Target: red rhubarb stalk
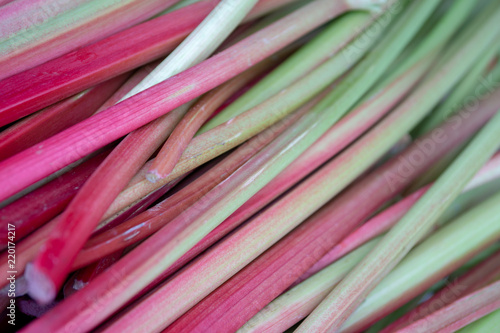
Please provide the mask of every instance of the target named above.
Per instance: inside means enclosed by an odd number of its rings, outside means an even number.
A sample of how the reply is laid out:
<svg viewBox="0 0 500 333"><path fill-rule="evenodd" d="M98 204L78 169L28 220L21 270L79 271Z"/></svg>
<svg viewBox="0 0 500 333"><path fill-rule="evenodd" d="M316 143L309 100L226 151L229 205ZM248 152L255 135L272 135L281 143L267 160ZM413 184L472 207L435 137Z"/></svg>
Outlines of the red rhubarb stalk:
<svg viewBox="0 0 500 333"><path fill-rule="evenodd" d="M76 0L68 2L62 2L52 3L46 0L17 0L14 4L0 9L0 21L3 25L0 34L0 41L4 40L18 32L26 30L31 27L37 26L56 16L68 11L90 0ZM5 4L7 1L1 1L0 5Z"/></svg>
<svg viewBox="0 0 500 333"><path fill-rule="evenodd" d="M0 185L1 183L0 200L4 199L51 173L149 122L212 89L242 72L316 27L336 16L348 8L345 4L322 0L318 0L302 8L207 60L112 107L44 141L42 148L37 145L1 163ZM268 37L273 36L273 43L266 43Z"/></svg>
<svg viewBox="0 0 500 333"><path fill-rule="evenodd" d="M180 0L127 0L123 1L109 0L103 0L98 2L88 1L75 8L53 18L46 24L33 24L28 30L17 33L0 44L0 80L26 70L67 53L80 47L100 40L124 29L131 27L148 19L174 4ZM49 4L45 0L41 5L47 11ZM83 28L86 33L80 33Z"/></svg>
<svg viewBox="0 0 500 333"><path fill-rule="evenodd" d="M65 100L57 103L26 118L9 127L0 134L0 160L8 158L52 136L92 115L118 88L127 78L130 74L124 74L100 84Z"/></svg>
<svg viewBox="0 0 500 333"><path fill-rule="evenodd" d="M195 134L198 130L219 106L231 96L264 71L270 68L277 60L273 57L260 63L203 96L188 112L178 124L154 160L153 164L150 167L149 172L154 174L158 178L165 178L173 169L177 163L185 149Z"/></svg>
<svg viewBox="0 0 500 333"><path fill-rule="evenodd" d="M166 55L176 47L192 30L196 28L217 4L220 0L205 0L193 4L130 28L97 42L71 52L1 81L0 87L0 93L3 97L0 103L1 125L6 124L50 105L111 78ZM247 17L247 20L257 17L292 0L261 0Z"/></svg>
<svg viewBox="0 0 500 333"><path fill-rule="evenodd" d="M193 182L144 213L90 239L79 254L73 267L81 267L107 254L139 241L152 234L171 221L234 171L259 150L274 139L292 123L312 108L319 98L317 98L298 110L281 122L276 124L253 138ZM182 264L178 263L175 267L166 271L163 275L167 275L176 270ZM169 225L170 230L178 230L182 228L182 224ZM179 220L180 223L188 223L188 220ZM185 263L187 259L183 257L180 262ZM223 235L219 233L216 237L220 239ZM209 247L203 243L202 247ZM192 253L187 257L192 258ZM199 253L199 249L194 250Z"/></svg>
<svg viewBox="0 0 500 333"><path fill-rule="evenodd" d="M105 270L117 261L122 255L123 251L121 250L114 253L110 254L87 266L77 271L67 280L63 289L64 297L66 298L85 287L89 283L96 277Z"/></svg>
<svg viewBox="0 0 500 333"><path fill-rule="evenodd" d="M72 262L113 201L139 169L164 141L171 132L191 103L187 103L169 114L129 134L113 151L85 184L63 214L58 226L54 229L31 266L27 267L26 275L32 297L41 302L47 302L54 299L66 276L71 270ZM210 55L240 22L255 4L257 0L248 0L235 3L231 0L222 0L199 26L179 46L142 81L123 98L134 95L147 88L200 62ZM126 157L127 163L119 163ZM224 19L228 15L231 19Z"/></svg>
<svg viewBox="0 0 500 333"><path fill-rule="evenodd" d="M238 328L287 288L301 275L306 271L334 245L344 237L355 227L371 214L383 203L400 192L434 163L445 151L467 139L471 135L495 112L500 102L483 110L483 115L475 114L476 119L465 125L458 131L449 123L440 128L444 136L448 138L446 142L437 144L432 151L425 154L425 160L418 164L396 184L388 181L387 176L397 172L411 156L421 153L423 143L433 141L433 133L417 141L409 148L363 179L323 208L266 252L243 269L215 291L206 297L166 330L173 332L179 330L197 331L209 327L215 330L233 330ZM239 238L237 233L229 243L237 244ZM220 251L213 250L210 256L222 255ZM332 224L332 220L342 222ZM202 269L210 269L208 265ZM229 325L228 318L232 318Z"/></svg>
<svg viewBox="0 0 500 333"><path fill-rule="evenodd" d="M38 228L61 212L75 195L80 188L104 159L108 153L102 153L97 156L83 163L66 173L45 185L6 206L0 210L1 219L0 228L0 248L5 248L7 244L8 223L16 226L16 242L19 241L27 235Z"/></svg>
<svg viewBox="0 0 500 333"><path fill-rule="evenodd" d="M90 45L84 47L21 73L1 81L0 92L4 98L0 102L0 113L3 119L0 124L6 124L77 93L81 91L167 54L175 48L204 18L216 4L216 0L200 2L133 27Z"/></svg>

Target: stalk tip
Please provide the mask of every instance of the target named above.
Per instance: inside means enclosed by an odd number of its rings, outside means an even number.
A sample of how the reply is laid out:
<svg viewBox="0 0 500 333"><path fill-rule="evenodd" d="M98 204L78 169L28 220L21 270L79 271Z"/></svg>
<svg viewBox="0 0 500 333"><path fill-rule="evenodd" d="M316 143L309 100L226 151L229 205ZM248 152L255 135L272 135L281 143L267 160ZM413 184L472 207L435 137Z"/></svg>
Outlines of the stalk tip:
<svg viewBox="0 0 500 333"><path fill-rule="evenodd" d="M57 291L55 286L51 279L46 276L46 274L39 270L34 264L28 263L26 267L25 276L27 282L28 288L28 293L37 303L42 304L47 304L53 301L57 295Z"/></svg>

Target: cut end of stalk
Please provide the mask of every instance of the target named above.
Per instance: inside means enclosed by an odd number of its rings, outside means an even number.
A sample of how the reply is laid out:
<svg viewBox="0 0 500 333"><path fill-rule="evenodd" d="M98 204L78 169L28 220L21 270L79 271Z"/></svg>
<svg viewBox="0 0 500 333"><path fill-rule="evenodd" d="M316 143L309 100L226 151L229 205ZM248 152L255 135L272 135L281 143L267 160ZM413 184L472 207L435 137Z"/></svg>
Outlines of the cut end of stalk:
<svg viewBox="0 0 500 333"><path fill-rule="evenodd" d="M36 266L32 264L28 264L26 267L25 276L27 282L28 288L28 293L37 303L42 304L47 304L51 302L55 299L57 294L57 290L51 279L47 277L45 273L39 270Z"/></svg>
<svg viewBox="0 0 500 333"><path fill-rule="evenodd" d="M159 180L164 178L166 178L159 174L159 173L157 169L153 169L148 171L145 176L148 181L152 183L156 183Z"/></svg>
<svg viewBox="0 0 500 333"><path fill-rule="evenodd" d="M380 13L389 5L395 1L383 0L348 0L347 2L350 7L354 9L366 10L375 13Z"/></svg>

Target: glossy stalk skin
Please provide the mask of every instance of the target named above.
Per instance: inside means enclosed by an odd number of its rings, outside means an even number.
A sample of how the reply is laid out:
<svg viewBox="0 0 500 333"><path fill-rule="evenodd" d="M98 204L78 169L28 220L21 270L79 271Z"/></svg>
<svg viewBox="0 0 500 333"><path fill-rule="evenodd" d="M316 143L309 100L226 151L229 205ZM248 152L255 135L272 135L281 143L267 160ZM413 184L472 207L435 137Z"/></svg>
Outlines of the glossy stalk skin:
<svg viewBox="0 0 500 333"><path fill-rule="evenodd" d="M500 230L495 224L498 219L493 212L499 208L494 207L494 197L488 201L459 217L453 222L448 224L433 234L419 245L383 280L379 286L367 296L366 303L361 306L345 326L341 328L340 332L358 332L366 329L378 319L389 314L427 289L465 263L477 253L494 242ZM329 280L328 276L336 277L339 263L335 262L279 297L243 327L242 332L266 331L265 328L278 326L283 329L290 327L308 315L327 296L329 291L337 285L338 280ZM474 229L476 223L481 223L482 230ZM367 244L344 257L347 258L361 249ZM380 242L380 237L369 242ZM488 229L491 225L495 225L492 229ZM485 213L479 210L486 209ZM372 250L374 245L369 245Z"/></svg>
<svg viewBox="0 0 500 333"><path fill-rule="evenodd" d="M200 330L207 327L222 331L219 321L227 326L230 318L232 323L236 322L242 325L263 307L289 287L293 282L318 260L334 245L344 237L355 227L371 214L384 202L402 191L417 176L421 174L437 160L443 152L465 140L477 130L496 111L500 104L486 109L482 116L477 114L477 120L457 130L450 125L441 129L448 140L430 154L425 155L427 160L412 170L411 175L407 174L403 181L394 186L383 176L397 171L403 162L421 150L421 143L432 139L431 135L413 145L379 170L377 170L349 189L323 208L262 255L254 260L223 285L202 300L170 327L167 331ZM251 235L263 241L264 236ZM232 330L239 328L234 325L227 329ZM331 221L343 221L333 225ZM371 198L368 203L365 198Z"/></svg>
<svg viewBox="0 0 500 333"><path fill-rule="evenodd" d="M265 60L217 88L209 92L198 100L177 125L156 157L148 172L158 178L164 178L169 175L179 160L182 154L202 124L230 97L258 76L275 64L272 58Z"/></svg>
<svg viewBox="0 0 500 333"><path fill-rule="evenodd" d="M49 174L153 120L225 82L282 48L303 35L348 9L345 5L325 0L318 0L302 8L205 61L114 106L94 116L89 118L43 142L43 151L37 145L1 163L0 167L3 171L0 175L0 201ZM264 39L271 36L275 37L272 44L267 44ZM114 124L111 128L110 123Z"/></svg>
<svg viewBox="0 0 500 333"><path fill-rule="evenodd" d="M427 316L397 331L403 333L430 333L439 332L448 333L455 332L459 329L488 314L500 308L500 280L459 299L443 308L438 310Z"/></svg>
<svg viewBox="0 0 500 333"><path fill-rule="evenodd" d="M500 273L500 251L496 253L463 275L450 282L450 283L427 300L416 307L402 317L383 329L381 332L386 333L397 331L410 324L425 317L457 300L458 298L468 294L482 287L486 284L493 278ZM457 286L460 288L453 288Z"/></svg>
<svg viewBox="0 0 500 333"><path fill-rule="evenodd" d="M109 80L87 90L65 100L57 103L26 118L9 127L0 133L0 160L10 157L52 136L92 115L125 81L130 74L126 73Z"/></svg>
<svg viewBox="0 0 500 333"><path fill-rule="evenodd" d="M319 99L315 99L288 117L258 135L240 147L219 163L197 179L162 202L136 217L90 239L79 254L73 267L80 267L92 262L96 259L144 239L169 223L177 216L200 199L210 190L226 178L262 148L270 142L301 116L310 110ZM163 273L162 277L168 275L178 269L182 264L188 261L187 257L193 258L193 253L181 258L177 264ZM196 246L206 248L216 241L212 239ZM169 225L170 230L179 230L186 226L178 225ZM217 239L222 238L224 234L228 233L230 229L217 235ZM187 223L189 220L178 220L182 223ZM198 253L202 251L199 249L192 249ZM163 277L158 279L163 280Z"/></svg>
<svg viewBox="0 0 500 333"><path fill-rule="evenodd" d="M1 81L1 93L4 97L0 103L0 114L11 114L10 118L4 116L1 123L7 123L36 111L118 75L126 72L166 55L176 47L184 38L196 28L217 4L220 0L205 0L148 21L71 52ZM251 20L292 0L261 0L246 19Z"/></svg>
<svg viewBox="0 0 500 333"><path fill-rule="evenodd" d="M45 185L0 209L1 221L0 234L3 238L0 242L0 248L4 249L7 245L7 225L12 224L16 226L16 242L17 242L61 212L75 195L80 188L105 158L108 153L102 153L83 163L66 173Z"/></svg>
<svg viewBox="0 0 500 333"><path fill-rule="evenodd" d="M122 30L133 26L146 20L179 1L180 0L149 0L145 1L135 0L102 0L100 1L87 1L78 6L52 18L47 24L32 25L29 29L17 32L7 39L0 42L0 79L14 75L67 53L80 47L100 40ZM39 4L38 13L47 13L49 2ZM80 32L85 29L85 35Z"/></svg>
<svg viewBox="0 0 500 333"><path fill-rule="evenodd" d="M57 226L51 233L32 264L27 267L26 276L28 283L30 296L41 303L46 303L55 299L57 293L71 269L73 261L105 213L111 203L142 166L166 139L192 102L176 109L171 113L131 133L119 144L94 173L78 193L64 212ZM234 0L222 0L206 18L174 51L134 88L124 96L124 100L206 59L244 18L258 0L250 0L234 2Z"/></svg>

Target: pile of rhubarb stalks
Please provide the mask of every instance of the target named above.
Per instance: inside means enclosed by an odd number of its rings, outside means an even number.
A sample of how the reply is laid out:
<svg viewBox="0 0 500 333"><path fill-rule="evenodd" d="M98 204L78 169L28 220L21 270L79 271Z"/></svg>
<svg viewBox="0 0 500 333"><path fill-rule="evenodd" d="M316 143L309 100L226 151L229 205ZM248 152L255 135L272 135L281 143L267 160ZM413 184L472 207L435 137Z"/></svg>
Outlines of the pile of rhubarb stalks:
<svg viewBox="0 0 500 333"><path fill-rule="evenodd" d="M500 0L59 0L0 0L0 277L1 331L44 332L414 332L495 332L500 326L500 9Z"/></svg>

